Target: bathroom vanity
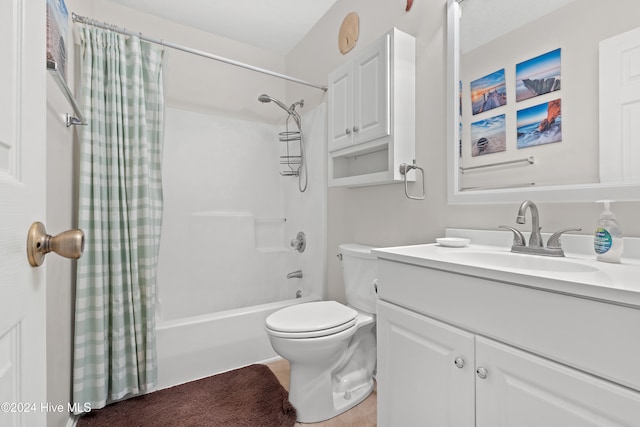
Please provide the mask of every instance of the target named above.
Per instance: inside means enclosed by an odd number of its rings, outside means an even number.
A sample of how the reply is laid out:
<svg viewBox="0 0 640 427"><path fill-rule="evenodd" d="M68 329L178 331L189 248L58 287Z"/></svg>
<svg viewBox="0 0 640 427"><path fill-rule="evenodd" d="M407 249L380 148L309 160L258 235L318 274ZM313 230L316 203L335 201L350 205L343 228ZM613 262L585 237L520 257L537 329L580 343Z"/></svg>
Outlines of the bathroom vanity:
<svg viewBox="0 0 640 427"><path fill-rule="evenodd" d="M512 427L517 426L639 426L640 419L640 260L628 258L621 264L598 263L591 254L569 252L590 240L589 236L563 236L568 256L560 259L509 252L511 233L482 232L473 235L471 244L462 248L443 247L437 244L387 248L374 251L378 257L378 425L382 427L403 425ZM639 239L630 239L630 253L636 251ZM506 242L498 246L479 244L483 237L489 243ZM447 233L459 234L465 231L454 230Z"/></svg>

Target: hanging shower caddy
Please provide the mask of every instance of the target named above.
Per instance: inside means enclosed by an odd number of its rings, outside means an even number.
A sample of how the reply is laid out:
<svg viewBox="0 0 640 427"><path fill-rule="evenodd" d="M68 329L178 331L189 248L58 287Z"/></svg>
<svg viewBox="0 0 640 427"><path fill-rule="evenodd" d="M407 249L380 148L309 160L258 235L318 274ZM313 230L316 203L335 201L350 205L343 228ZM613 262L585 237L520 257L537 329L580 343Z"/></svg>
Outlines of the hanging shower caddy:
<svg viewBox="0 0 640 427"><path fill-rule="evenodd" d="M287 119L285 132L279 132L279 141L286 143L286 154L280 156L280 164L284 165L279 173L283 176L299 176L303 161L302 154L302 134L300 130L290 131L288 123L291 115Z"/></svg>
<svg viewBox="0 0 640 427"><path fill-rule="evenodd" d="M263 94L258 97L258 101L264 103L273 102L289 114L285 124L287 129L279 134L279 140L286 143L285 150L286 155L280 156L280 164L286 166L281 169L280 174L284 176L293 176L298 177L298 187L301 193L306 191L308 182L308 173L305 156L305 149L300 116L295 110L296 106L304 107L304 99L294 103L289 107L280 101L266 94ZM297 130L289 131L289 121L292 117L295 121ZM296 152L296 145L298 151Z"/></svg>
<svg viewBox="0 0 640 427"><path fill-rule="evenodd" d="M285 165L280 172L281 175L286 176L299 176L300 170L302 163L302 158L300 154L301 132L297 131L287 131L289 130L279 133L279 140L286 143L286 154L280 156L280 164ZM294 151L297 147L297 153Z"/></svg>

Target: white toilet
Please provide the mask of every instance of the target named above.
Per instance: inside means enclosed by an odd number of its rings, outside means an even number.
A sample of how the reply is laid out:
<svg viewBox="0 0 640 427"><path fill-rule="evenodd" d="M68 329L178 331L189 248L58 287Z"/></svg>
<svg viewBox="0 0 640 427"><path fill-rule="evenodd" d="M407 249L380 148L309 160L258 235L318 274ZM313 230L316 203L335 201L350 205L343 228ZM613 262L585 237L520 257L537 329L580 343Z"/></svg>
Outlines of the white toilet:
<svg viewBox="0 0 640 427"><path fill-rule="evenodd" d="M296 409L298 422L312 423L326 420L341 414L364 400L374 388L373 376L376 366L376 341L375 328L377 264L375 256L371 254L371 247L357 244L344 244L339 246L342 259L347 306L334 301L322 301L299 304L276 311L266 319L266 330L274 350L281 356L289 361L291 370L290 377L289 400Z"/></svg>

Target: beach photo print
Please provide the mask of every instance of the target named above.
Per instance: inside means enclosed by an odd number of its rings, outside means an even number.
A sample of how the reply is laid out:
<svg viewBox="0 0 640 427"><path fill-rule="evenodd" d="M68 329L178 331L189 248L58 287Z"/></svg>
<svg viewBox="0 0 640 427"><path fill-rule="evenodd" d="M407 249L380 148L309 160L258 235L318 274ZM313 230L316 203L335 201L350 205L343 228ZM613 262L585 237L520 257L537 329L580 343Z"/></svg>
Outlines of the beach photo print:
<svg viewBox="0 0 640 427"><path fill-rule="evenodd" d="M472 114L475 115L501 106L506 105L506 95L505 70L502 69L471 82L470 87L472 106Z"/></svg>
<svg viewBox="0 0 640 427"><path fill-rule="evenodd" d="M557 99L548 102L517 111L517 149L562 141L561 112L561 100Z"/></svg>
<svg viewBox="0 0 640 427"><path fill-rule="evenodd" d="M561 85L561 49L559 48L516 65L516 100L517 102L559 90Z"/></svg>
<svg viewBox="0 0 640 427"><path fill-rule="evenodd" d="M486 119L471 123L472 156L476 156L499 152L506 151L506 144L505 115L504 114Z"/></svg>

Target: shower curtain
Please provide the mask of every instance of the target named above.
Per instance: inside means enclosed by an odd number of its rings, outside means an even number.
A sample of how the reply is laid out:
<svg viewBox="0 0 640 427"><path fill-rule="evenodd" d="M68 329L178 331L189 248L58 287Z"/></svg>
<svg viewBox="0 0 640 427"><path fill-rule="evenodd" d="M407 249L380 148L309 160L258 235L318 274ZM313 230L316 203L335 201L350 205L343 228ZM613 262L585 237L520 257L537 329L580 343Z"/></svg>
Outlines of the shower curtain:
<svg viewBox="0 0 640 427"><path fill-rule="evenodd" d="M78 221L86 236L85 252L77 265L74 343L73 390L74 409L76 413L98 408L129 395L142 393L154 387L157 379L155 339L155 299L156 273L162 216L161 162L163 119L162 48L143 42L137 37L131 37L87 25L78 25L81 42L81 98L88 123L81 131L80 146Z"/></svg>

